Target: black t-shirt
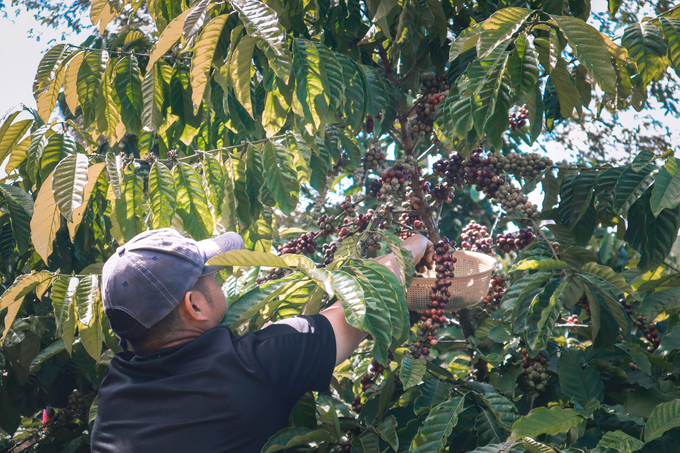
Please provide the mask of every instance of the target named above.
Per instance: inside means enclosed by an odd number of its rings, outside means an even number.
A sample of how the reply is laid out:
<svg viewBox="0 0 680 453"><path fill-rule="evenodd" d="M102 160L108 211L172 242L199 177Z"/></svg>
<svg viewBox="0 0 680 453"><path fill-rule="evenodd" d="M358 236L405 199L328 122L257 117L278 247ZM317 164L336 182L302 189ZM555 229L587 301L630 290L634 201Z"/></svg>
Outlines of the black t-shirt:
<svg viewBox="0 0 680 453"><path fill-rule="evenodd" d="M92 453L167 452L215 453L220 452L259 452L270 436L286 426L293 406L304 393L311 390L322 391L329 387L336 356L335 336L329 322L322 314L288 319L272 325L256 333L234 336L226 326L213 328L191 342L158 351L146 357L137 356L130 352L118 354L112 359L99 391L99 405L91 440Z"/></svg>

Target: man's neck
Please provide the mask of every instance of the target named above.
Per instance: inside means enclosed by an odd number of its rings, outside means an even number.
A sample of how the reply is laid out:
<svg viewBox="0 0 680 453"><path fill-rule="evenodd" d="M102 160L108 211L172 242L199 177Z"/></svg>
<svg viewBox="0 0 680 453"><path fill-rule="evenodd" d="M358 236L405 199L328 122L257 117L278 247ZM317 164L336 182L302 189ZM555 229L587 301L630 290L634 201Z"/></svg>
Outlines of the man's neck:
<svg viewBox="0 0 680 453"><path fill-rule="evenodd" d="M190 331L186 331L172 338L168 339L146 345L142 345L135 349L135 353L140 356L145 356L152 355L154 352L172 347L181 345L192 341L199 337L204 332Z"/></svg>

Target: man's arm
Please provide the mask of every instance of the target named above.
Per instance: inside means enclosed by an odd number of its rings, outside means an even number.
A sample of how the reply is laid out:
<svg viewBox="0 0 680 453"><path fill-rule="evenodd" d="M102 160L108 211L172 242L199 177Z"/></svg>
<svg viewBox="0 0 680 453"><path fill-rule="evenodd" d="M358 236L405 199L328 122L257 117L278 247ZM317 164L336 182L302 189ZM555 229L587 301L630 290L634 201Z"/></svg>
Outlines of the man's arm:
<svg viewBox="0 0 680 453"><path fill-rule="evenodd" d="M343 308L340 302L336 302L327 309L320 313L327 318L332 325L336 341L336 366L345 361L366 337L367 333L360 330L348 324L345 318ZM432 263L434 252L432 243L422 236L418 235L409 238L401 244L402 246L413 254L416 264L423 260L429 265ZM391 253L373 260L385 266L399 278L399 269L394 255Z"/></svg>

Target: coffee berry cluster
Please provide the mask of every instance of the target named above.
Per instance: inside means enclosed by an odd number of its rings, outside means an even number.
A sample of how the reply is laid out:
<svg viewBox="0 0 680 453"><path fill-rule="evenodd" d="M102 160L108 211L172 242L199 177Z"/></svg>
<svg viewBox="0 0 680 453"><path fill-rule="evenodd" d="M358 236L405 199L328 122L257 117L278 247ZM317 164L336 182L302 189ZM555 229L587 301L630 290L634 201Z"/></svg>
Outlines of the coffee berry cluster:
<svg viewBox="0 0 680 453"><path fill-rule="evenodd" d="M534 230L530 227L521 229L516 233L497 234L496 239L496 248L503 253L508 253L512 251L516 251L521 250L533 242L535 238Z"/></svg>
<svg viewBox="0 0 680 453"><path fill-rule="evenodd" d="M473 219L467 226L463 228L461 236L462 239L461 246L464 250L488 254L493 254L493 241L487 231L487 227L477 224Z"/></svg>
<svg viewBox="0 0 680 453"><path fill-rule="evenodd" d="M386 159L386 155L382 152L374 148L370 148L362 158L363 165L366 170L372 170L377 171L385 163Z"/></svg>
<svg viewBox="0 0 680 453"><path fill-rule="evenodd" d="M453 188L449 186L446 182L442 182L436 184L431 190L430 192L433 198L439 202L444 203L451 203L451 202L455 196Z"/></svg>
<svg viewBox="0 0 680 453"><path fill-rule="evenodd" d="M424 94L433 94L449 90L448 82L445 76L441 76L431 72L425 72L420 74L421 88L421 92Z"/></svg>
<svg viewBox="0 0 680 453"><path fill-rule="evenodd" d="M335 226L331 218L328 215L324 214L317 220L317 226L319 227L319 231L318 235L321 237L326 237L333 233L335 233L339 230Z"/></svg>
<svg viewBox="0 0 680 453"><path fill-rule="evenodd" d="M518 111L513 113L509 118L509 125L511 131L515 131L525 126L527 121L528 115L528 110L525 105Z"/></svg>
<svg viewBox="0 0 680 453"><path fill-rule="evenodd" d="M337 242L332 242L322 245L323 259L323 263L316 266L320 268L324 268L333 262L334 256L337 249Z"/></svg>
<svg viewBox="0 0 680 453"><path fill-rule="evenodd" d="M351 196L346 196L344 201L342 202L340 206L343 211L350 217L356 217L356 213L352 200Z"/></svg>
<svg viewBox="0 0 680 453"><path fill-rule="evenodd" d="M481 150L477 150L467 159L456 153L452 154L449 159L443 159L436 162L433 168L435 172L441 176L446 178L450 186L457 186L461 188L465 185L470 185L475 187L477 191L482 192L490 197L494 197L497 192L506 182L504 176L500 176L492 170L489 164L489 159L482 158Z"/></svg>
<svg viewBox="0 0 680 453"><path fill-rule="evenodd" d="M491 278L490 283L489 290L487 295L483 300L483 308L487 310L495 311L499 307L507 287L507 281L499 275L494 274Z"/></svg>
<svg viewBox="0 0 680 453"><path fill-rule="evenodd" d="M358 242L361 248L362 255L365 256L368 254L368 250L369 251L381 250L381 246L380 241L382 235L374 233L370 233L365 236L367 237Z"/></svg>
<svg viewBox="0 0 680 453"><path fill-rule="evenodd" d="M512 152L506 155L498 154L494 154L488 157L490 166L495 172L500 174L504 172L519 178L533 179L538 177L548 167L553 165L553 161L547 157L542 157L535 153L520 154Z"/></svg>
<svg viewBox="0 0 680 453"><path fill-rule="evenodd" d="M316 236L320 233L316 232L309 232L301 235L299 238L290 240L289 242L277 248L280 255L287 254L311 254L315 253L317 245Z"/></svg>
<svg viewBox="0 0 680 453"><path fill-rule="evenodd" d="M409 182L412 176L410 172L406 169L402 163L396 163L393 167L383 172L379 180L374 180L369 187L369 190L373 196L378 196L395 195L400 193L408 188Z"/></svg>
<svg viewBox="0 0 680 453"><path fill-rule="evenodd" d="M431 287L429 296L431 301L427 304L427 308L423 313L421 317L417 332L421 338L412 344L410 349L414 357L427 356L430 354L430 348L437 345L438 341L435 337L437 328L444 326L447 320L444 314L444 309L449 301L451 296L449 288L453 283L450 279L454 277L455 264L457 260L452 254L456 243L445 239L434 244L435 250L434 260L435 264L436 277L435 284Z"/></svg>
<svg viewBox="0 0 680 453"><path fill-rule="evenodd" d="M527 349L523 348L521 351L523 360L523 367L524 385L529 389L540 393L545 390L547 381L549 379L545 365L547 360L537 355L533 360L529 357Z"/></svg>
<svg viewBox="0 0 680 453"><path fill-rule="evenodd" d="M642 313L638 313L637 317L634 316L632 306L625 298L621 298L619 301L634 325L635 325L649 343L647 348L647 352L652 353L658 348L661 342L661 339L658 334L656 321L648 323L646 318Z"/></svg>
<svg viewBox="0 0 680 453"><path fill-rule="evenodd" d="M438 105L447 97L442 93L429 95L425 101L426 102L420 102L415 109L416 116L409 121L409 130L414 137L423 137L432 133L433 129L435 113Z"/></svg>
<svg viewBox="0 0 680 453"><path fill-rule="evenodd" d="M266 270L265 275L257 277L255 281L256 285L260 285L266 282L280 279L284 277L288 273L288 269L284 268L272 268Z"/></svg>
<svg viewBox="0 0 680 453"><path fill-rule="evenodd" d="M366 214L359 213L357 218L352 221L348 218L343 219L343 225L339 232L339 239L343 239L351 234L352 232L349 227L352 225L356 226L358 228L354 232L360 232L366 229L372 221L375 214L375 212L373 209L369 209Z"/></svg>
<svg viewBox="0 0 680 453"><path fill-rule="evenodd" d="M537 219L540 213L537 206L528 201L528 196L524 194L517 188L512 186L506 182L498 189L498 193L493 198L500 203L504 211L509 215L516 213L523 214L526 218L534 220Z"/></svg>

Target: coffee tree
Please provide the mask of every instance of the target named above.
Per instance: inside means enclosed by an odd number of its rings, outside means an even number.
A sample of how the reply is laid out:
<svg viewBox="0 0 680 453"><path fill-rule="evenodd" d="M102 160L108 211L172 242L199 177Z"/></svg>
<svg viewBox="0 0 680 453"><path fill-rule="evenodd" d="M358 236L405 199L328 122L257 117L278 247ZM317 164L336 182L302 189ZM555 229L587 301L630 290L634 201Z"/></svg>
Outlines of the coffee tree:
<svg viewBox="0 0 680 453"><path fill-rule="evenodd" d="M626 26L619 38L589 26L589 1L452 2L447 0L268 0L115 2L94 0L88 12L98 31L79 45L57 44L42 57L33 85L37 111L11 113L0 126L0 162L8 158L0 190L1 312L3 316L0 405L3 448L39 451L88 451L89 431L97 411L97 389L111 356L120 349L102 309L99 281L102 263L122 244L146 229L172 227L200 240L230 229L243 235L248 250L221 255L210 262L230 266L219 274L230 305L223 322L237 334L261 329L266 323L299 314L313 314L339 300L349 323L370 333L368 341L336 370L329 391L305 395L295 407L288 426L269 440L262 451L581 452L675 451L679 436L678 370L680 277L669 256L680 226L679 160L664 149L641 151L630 164L561 165L522 147L587 110L601 112L644 107L650 86L680 70L680 8ZM478 306L452 313L450 286L456 275L457 248L495 256L502 267L492 278L488 294ZM409 311L405 292L418 266L400 246L400 239L422 232L435 243L435 281L423 313ZM369 258L392 252L400 267L397 276ZM541 184L543 206L534 205L527 196ZM612 15L622 2L609 1ZM511 221L520 231L503 232Z"/></svg>

